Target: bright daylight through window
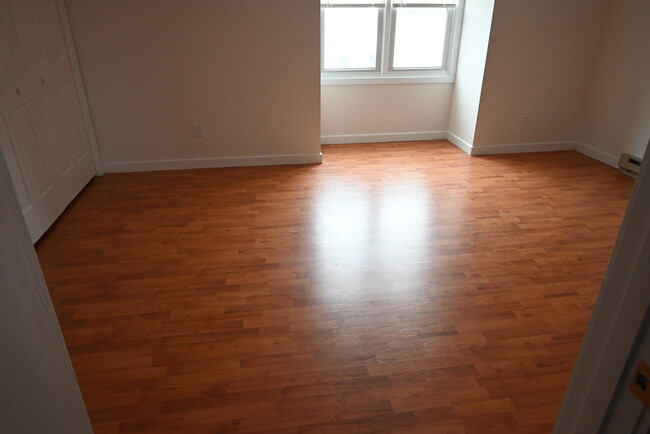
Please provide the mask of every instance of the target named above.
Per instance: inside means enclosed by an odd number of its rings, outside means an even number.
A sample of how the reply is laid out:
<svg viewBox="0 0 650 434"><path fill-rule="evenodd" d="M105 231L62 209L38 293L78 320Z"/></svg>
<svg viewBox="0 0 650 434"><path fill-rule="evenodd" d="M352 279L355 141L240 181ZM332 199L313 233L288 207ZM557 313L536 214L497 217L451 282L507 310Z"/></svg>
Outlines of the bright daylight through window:
<svg viewBox="0 0 650 434"><path fill-rule="evenodd" d="M460 33L460 19L462 15L462 0L321 0L321 62L323 84L365 81L369 82L402 81L453 81Z"/></svg>

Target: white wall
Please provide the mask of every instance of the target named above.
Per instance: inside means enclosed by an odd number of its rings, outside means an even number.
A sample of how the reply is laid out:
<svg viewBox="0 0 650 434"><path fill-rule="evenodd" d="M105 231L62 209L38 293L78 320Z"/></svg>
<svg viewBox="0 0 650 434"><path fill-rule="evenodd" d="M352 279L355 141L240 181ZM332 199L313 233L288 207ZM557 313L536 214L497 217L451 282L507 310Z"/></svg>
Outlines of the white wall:
<svg viewBox="0 0 650 434"><path fill-rule="evenodd" d="M0 154L0 236L2 242L0 250L0 395L0 432L8 434L31 433L92 433L91 427L43 276L15 196L3 155Z"/></svg>
<svg viewBox="0 0 650 434"><path fill-rule="evenodd" d="M474 145L479 146L576 141L578 122L584 106L611 0L497 0L495 6ZM558 111L558 122L547 123L550 111ZM531 118L522 124L520 118L523 111L531 111ZM636 45L640 49L645 49L644 45Z"/></svg>
<svg viewBox="0 0 650 434"><path fill-rule="evenodd" d="M263 159L227 159L233 157L280 156L284 155L320 157L319 0L257 0L235 1L194 0L190 2L171 0L66 0L71 25L103 161L107 171L178 167L173 164L162 164L160 160L198 159L184 165L189 166L264 163ZM193 122L204 122L205 138L194 137Z"/></svg>
<svg viewBox="0 0 650 434"><path fill-rule="evenodd" d="M617 161L621 153L626 152L641 157L643 156L650 136L650 2L646 0L615 0L612 6L597 62L592 82L579 131L579 141L591 148L602 157Z"/></svg>
<svg viewBox="0 0 650 434"><path fill-rule="evenodd" d="M326 85L321 87L321 127L322 143L347 143L365 141L400 140L434 138L444 138L446 135L453 84L430 84L347 85Z"/></svg>
<svg viewBox="0 0 650 434"><path fill-rule="evenodd" d="M450 110L450 117L448 126L449 138L468 152L468 147L473 143L479 107L489 40L494 6L494 0L466 0L463 27L456 80Z"/></svg>

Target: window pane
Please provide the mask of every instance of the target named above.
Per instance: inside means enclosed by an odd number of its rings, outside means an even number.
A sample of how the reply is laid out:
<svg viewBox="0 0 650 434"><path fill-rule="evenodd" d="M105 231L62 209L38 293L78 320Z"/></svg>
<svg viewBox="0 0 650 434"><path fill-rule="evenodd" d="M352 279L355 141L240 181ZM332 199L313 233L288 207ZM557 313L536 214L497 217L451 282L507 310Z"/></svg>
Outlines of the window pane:
<svg viewBox="0 0 650 434"><path fill-rule="evenodd" d="M459 0L392 0L393 5L402 6L407 6L416 4L419 5L457 5ZM324 1L326 2L327 0L321 0L321 5ZM336 0L329 0L332 1L338 1ZM344 0L337 0L342 1Z"/></svg>
<svg viewBox="0 0 650 434"><path fill-rule="evenodd" d="M383 7L387 0L321 0L320 2L321 6L325 6L348 5L360 5L360 4L364 5L379 6Z"/></svg>
<svg viewBox="0 0 650 434"><path fill-rule="evenodd" d="M412 8L396 8L395 39L393 65L393 69L408 68L439 68L443 66L447 21L447 9L440 7L428 8L424 7Z"/></svg>
<svg viewBox="0 0 650 434"><path fill-rule="evenodd" d="M342 8L324 8L324 70L351 69L375 69L377 58L378 19L379 9L367 7L356 8L352 7Z"/></svg>

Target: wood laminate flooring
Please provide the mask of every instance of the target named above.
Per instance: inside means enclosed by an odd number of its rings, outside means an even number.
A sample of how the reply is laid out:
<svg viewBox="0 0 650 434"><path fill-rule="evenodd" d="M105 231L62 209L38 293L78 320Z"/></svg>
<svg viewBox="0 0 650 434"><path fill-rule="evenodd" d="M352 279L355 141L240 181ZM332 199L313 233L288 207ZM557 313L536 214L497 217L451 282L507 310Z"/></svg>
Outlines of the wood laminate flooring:
<svg viewBox="0 0 650 434"><path fill-rule="evenodd" d="M322 165L190 170L106 175L92 182L36 247L95 432L99 433L301 432L550 433L623 216L633 181L610 167L572 151L477 157L470 157L446 141L326 146Z"/></svg>

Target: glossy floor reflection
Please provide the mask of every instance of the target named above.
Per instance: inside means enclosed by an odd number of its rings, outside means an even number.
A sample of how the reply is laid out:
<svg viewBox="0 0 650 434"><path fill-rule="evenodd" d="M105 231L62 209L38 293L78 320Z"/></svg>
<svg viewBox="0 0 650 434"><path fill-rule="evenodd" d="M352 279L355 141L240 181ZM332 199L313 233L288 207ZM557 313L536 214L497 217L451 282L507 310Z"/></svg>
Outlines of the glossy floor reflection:
<svg viewBox="0 0 650 434"><path fill-rule="evenodd" d="M316 263L312 271L317 274L344 280L339 284L323 285L319 296L326 297L332 292L342 291L351 298L372 296L373 288L369 292L364 290L364 282L368 281L368 275L380 272L387 274L379 283L385 289L388 282L419 282L428 274L431 247L422 241L430 238L429 216L435 211L430 202L430 194L423 177L413 176L385 180L375 185L351 174L345 178L323 183L316 191L313 226Z"/></svg>
<svg viewBox="0 0 650 434"><path fill-rule="evenodd" d="M612 169L573 151L470 158L446 141L417 143L325 146L323 165L195 170L107 175L94 181L37 246L44 271L95 432L362 432L543 433L550 432L620 224L633 181Z"/></svg>

